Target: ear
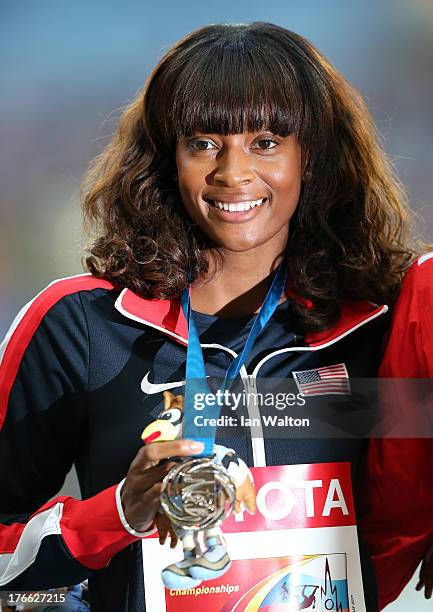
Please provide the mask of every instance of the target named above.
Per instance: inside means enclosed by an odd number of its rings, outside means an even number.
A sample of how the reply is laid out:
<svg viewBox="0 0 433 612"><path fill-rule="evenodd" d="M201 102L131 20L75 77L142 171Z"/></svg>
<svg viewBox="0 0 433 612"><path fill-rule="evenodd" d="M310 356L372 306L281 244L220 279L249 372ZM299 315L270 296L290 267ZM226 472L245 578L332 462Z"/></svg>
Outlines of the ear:
<svg viewBox="0 0 433 612"><path fill-rule="evenodd" d="M170 408L175 400L175 398L174 394L167 390L163 392L164 410L166 410Z"/></svg>

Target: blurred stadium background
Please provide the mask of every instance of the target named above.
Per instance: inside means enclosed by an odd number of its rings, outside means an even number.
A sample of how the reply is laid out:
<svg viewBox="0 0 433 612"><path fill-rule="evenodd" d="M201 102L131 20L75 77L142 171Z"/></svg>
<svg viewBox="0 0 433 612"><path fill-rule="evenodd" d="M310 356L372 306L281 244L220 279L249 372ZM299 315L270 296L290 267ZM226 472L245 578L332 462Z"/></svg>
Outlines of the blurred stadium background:
<svg viewBox="0 0 433 612"><path fill-rule="evenodd" d="M333 0L306 2L275 0L257 2L221 0L217 3L160 1L155 3L128 0L124 3L96 0L92 2L55 0L13 2L4 0L1 7L0 44L2 63L0 110L1 151L0 156L0 337L4 336L18 309L54 279L79 273L81 252L84 242L78 201L80 180L90 159L99 153L114 128L121 109L141 87L153 65L172 42L198 26L214 22L272 21L296 31L310 39L364 95L387 150L408 190L413 208L421 214L417 229L428 241L433 239L432 185L433 163L433 3L429 0L391 0L352 2ZM433 605L413 590L413 581L398 601L387 609L391 612L407 612L411 607L419 612L432 609ZM67 487L74 493L75 483L71 479Z"/></svg>

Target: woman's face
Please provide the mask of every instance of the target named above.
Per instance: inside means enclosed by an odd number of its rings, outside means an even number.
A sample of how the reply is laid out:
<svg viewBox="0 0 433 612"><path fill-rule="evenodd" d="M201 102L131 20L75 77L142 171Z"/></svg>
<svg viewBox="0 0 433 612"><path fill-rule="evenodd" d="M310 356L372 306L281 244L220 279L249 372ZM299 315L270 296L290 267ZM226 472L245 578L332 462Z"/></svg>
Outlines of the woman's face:
<svg viewBox="0 0 433 612"><path fill-rule="evenodd" d="M185 207L190 216L216 245L235 252L247 251L267 243L281 246L287 239L289 222L296 208L301 190L302 170L301 148L294 135L283 137L265 131L255 133L247 132L231 135L197 133L193 136L180 139L176 148L176 160L180 193Z"/></svg>

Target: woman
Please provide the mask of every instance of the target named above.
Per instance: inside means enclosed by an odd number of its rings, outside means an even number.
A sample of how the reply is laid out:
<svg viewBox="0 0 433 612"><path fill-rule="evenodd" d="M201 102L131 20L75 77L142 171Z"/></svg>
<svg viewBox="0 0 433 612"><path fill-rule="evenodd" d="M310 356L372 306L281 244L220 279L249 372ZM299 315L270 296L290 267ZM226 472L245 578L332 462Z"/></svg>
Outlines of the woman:
<svg viewBox="0 0 433 612"><path fill-rule="evenodd" d="M165 459L201 453L201 443L182 439L141 447L140 431L158 415L163 389L183 389L188 326L178 298L192 281L191 308L204 351L207 375L223 377L235 355L239 354L267 292L273 274L287 252L289 280L273 316L255 342L240 376L244 387L256 392L259 378L294 378L302 391L302 374L338 367L346 378L375 376L378 366L385 315L416 252L408 245L408 223L403 194L377 142L371 120L362 99L306 39L273 24L257 23L248 25L215 25L202 28L180 40L159 62L139 97L124 111L116 136L90 171L83 205L86 221L96 229L85 264L90 274L55 281L20 312L2 346L1 384L2 448L0 483L4 496L1 503L0 559L3 589L32 589L72 584L88 578L93 610L144 610L143 569L153 561L143 557L140 539L146 536L160 505L161 481L172 465ZM364 443L347 439L264 439L242 427L230 444L250 466L349 462L355 475ZM76 465L84 501L67 498L52 499L72 464ZM376 610L375 585L368 555L360 541L367 610Z"/></svg>

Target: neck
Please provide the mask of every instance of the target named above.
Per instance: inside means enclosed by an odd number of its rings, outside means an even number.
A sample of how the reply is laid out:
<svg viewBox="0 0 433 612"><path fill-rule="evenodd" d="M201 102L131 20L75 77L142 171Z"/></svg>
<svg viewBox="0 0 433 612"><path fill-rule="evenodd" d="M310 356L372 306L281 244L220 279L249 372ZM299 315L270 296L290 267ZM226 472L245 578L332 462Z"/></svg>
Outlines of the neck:
<svg viewBox="0 0 433 612"><path fill-rule="evenodd" d="M276 269L281 262L284 252L284 244L278 251L268 252L260 248L243 252L223 251L222 264L218 266L218 260L212 251L208 252L209 271L192 285L191 298L191 304L193 309L199 312L229 318L233 318L252 315L258 312L265 298ZM285 301L284 293L280 301Z"/></svg>

